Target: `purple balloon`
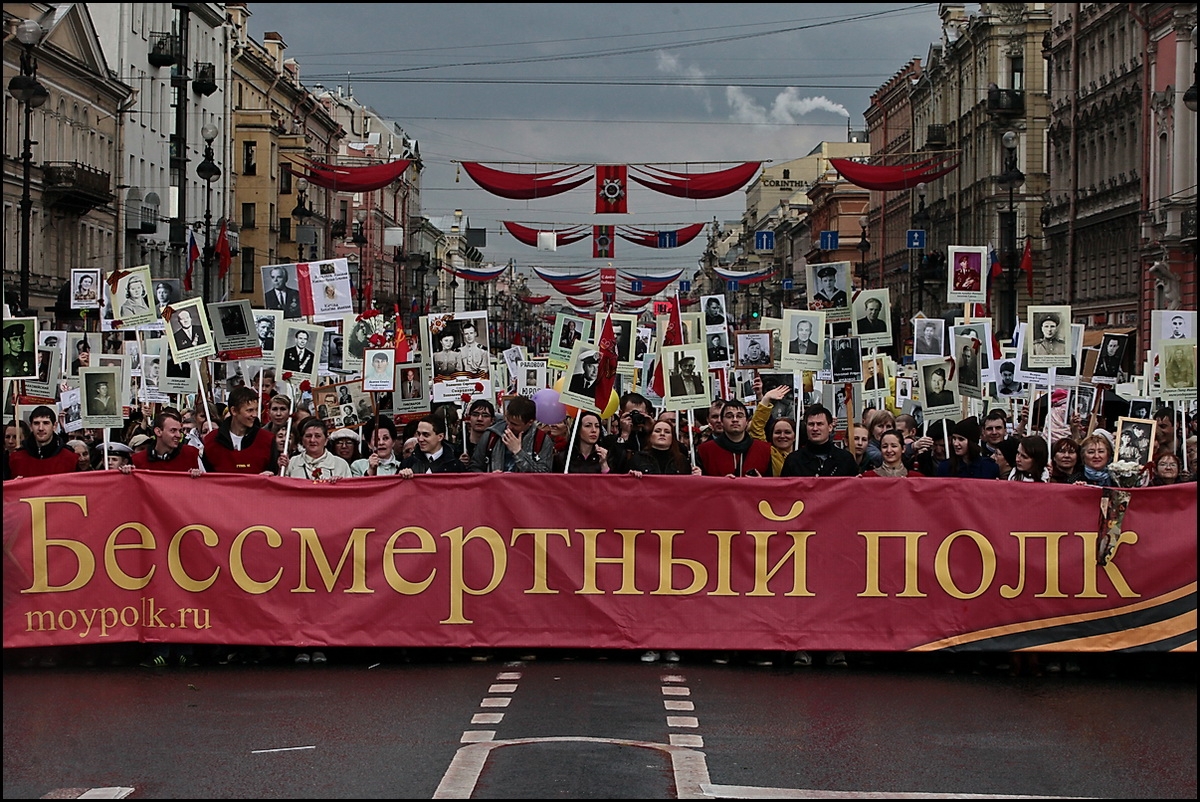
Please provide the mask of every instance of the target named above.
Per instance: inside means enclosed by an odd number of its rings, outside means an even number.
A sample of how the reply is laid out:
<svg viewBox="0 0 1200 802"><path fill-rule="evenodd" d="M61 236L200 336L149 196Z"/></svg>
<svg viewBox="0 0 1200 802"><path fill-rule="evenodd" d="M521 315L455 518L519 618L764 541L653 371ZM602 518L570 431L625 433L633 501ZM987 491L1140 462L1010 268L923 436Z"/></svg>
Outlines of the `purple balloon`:
<svg viewBox="0 0 1200 802"><path fill-rule="evenodd" d="M537 412L536 416L538 421L548 425L560 423L565 420L567 413L566 407L560 401L559 391L550 388L542 388L533 397Z"/></svg>

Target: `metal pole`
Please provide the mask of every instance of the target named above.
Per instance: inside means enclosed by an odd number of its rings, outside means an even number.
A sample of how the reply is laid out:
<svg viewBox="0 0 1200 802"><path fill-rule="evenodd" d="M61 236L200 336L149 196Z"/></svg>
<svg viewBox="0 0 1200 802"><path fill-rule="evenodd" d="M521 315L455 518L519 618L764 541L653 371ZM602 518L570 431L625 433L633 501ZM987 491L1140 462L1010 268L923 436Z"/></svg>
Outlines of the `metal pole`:
<svg viewBox="0 0 1200 802"><path fill-rule="evenodd" d="M205 229L205 244L203 254L203 286L201 295L207 305L210 300L209 287L210 289L211 258L213 251L211 240L211 182L206 182ZM206 149L205 158L211 160L212 156L212 149L210 144Z"/></svg>
<svg viewBox="0 0 1200 802"><path fill-rule="evenodd" d="M20 314L27 314L29 310L30 270L30 236L32 201L31 194L32 141L31 132L32 106L27 99L24 103L24 123L25 127L22 158L22 194L20 204L21 225L20 248L19 287Z"/></svg>

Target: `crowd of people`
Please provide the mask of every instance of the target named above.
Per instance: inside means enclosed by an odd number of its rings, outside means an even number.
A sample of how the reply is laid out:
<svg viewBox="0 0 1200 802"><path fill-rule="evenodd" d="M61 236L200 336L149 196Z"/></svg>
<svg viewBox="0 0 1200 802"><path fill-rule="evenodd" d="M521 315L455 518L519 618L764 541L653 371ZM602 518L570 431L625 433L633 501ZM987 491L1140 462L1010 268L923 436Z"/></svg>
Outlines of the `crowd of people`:
<svg viewBox="0 0 1200 802"><path fill-rule="evenodd" d="M124 430L81 430L66 438L52 407L36 406L26 421L9 420L5 433L4 479L96 470L182 472L199 479L208 473L259 474L326 483L360 476L395 476L404 481L429 473L489 472L747 477L943 477L1104 486L1116 484L1110 470L1116 450L1112 433L1102 424L1089 431L1077 415L1069 420L1070 433L1048 440L1038 421L1010 420L1003 408L994 408L980 421L973 417L930 424L922 431L913 416L868 407L846 436L844 422L822 404L787 404L790 387L781 384L764 392L757 378L753 408L738 399L717 400L690 415L657 411L648 397L633 391L620 396L617 411L607 421L593 411L548 424L538 420L535 401L518 395L507 400L500 415L492 401L478 397L468 404L462 421L456 404L437 405L431 413L398 423L388 415L369 420L358 429L336 429L268 384L263 397L249 385L234 388L224 404L199 403L188 409L146 403L133 411ZM187 645L129 644L85 649L84 661L138 662L147 667L289 659L301 665L326 663L328 648L194 649ZM1187 419L1185 431L1178 431L1174 411L1166 406L1156 412L1156 444L1143 484L1160 485L1195 481L1198 415ZM786 655L713 653L707 657L718 663L739 660L761 665L811 666L815 656L803 651ZM24 659L34 665L53 665L61 659L62 649L39 649ZM642 652L643 662L680 660L679 653L666 648ZM824 665L841 667L863 656L832 652L824 654ZM1055 659L1044 665L1050 672L1076 663ZM803 410L796 419L774 414L779 408ZM1025 660L1030 671L1042 670L1037 660Z"/></svg>

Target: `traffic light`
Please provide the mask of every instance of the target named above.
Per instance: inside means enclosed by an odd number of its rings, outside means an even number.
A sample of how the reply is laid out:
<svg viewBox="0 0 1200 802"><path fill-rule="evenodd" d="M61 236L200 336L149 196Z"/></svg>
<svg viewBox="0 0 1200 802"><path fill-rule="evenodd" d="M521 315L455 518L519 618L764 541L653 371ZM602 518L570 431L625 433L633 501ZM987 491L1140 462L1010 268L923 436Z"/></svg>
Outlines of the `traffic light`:
<svg viewBox="0 0 1200 802"><path fill-rule="evenodd" d="M761 316L759 304L753 304L751 310L751 319L755 321L759 320Z"/></svg>

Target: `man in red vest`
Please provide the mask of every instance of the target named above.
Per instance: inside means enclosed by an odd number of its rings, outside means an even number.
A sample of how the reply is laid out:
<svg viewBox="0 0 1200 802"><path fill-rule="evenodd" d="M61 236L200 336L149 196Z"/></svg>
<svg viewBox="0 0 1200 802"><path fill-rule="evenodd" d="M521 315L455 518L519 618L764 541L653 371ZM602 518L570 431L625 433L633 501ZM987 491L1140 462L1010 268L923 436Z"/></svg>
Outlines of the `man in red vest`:
<svg viewBox="0 0 1200 802"><path fill-rule="evenodd" d="M229 414L219 425L204 437L203 466L206 472L272 475L276 473L277 459L274 434L261 426L258 417L258 393L247 386L238 386L230 393L228 406Z"/></svg>
<svg viewBox="0 0 1200 802"><path fill-rule="evenodd" d="M29 422L32 434L21 447L9 455L8 478L34 477L73 472L78 471L78 456L73 449L66 448L55 429L57 416L52 408L40 404L31 413Z"/></svg>
<svg viewBox="0 0 1200 802"><path fill-rule="evenodd" d="M153 446L133 453L131 466L124 467L123 472L128 473L133 469L174 472L188 472L195 478L202 474L200 451L194 446L182 443L183 437L183 425L181 413L170 407L164 409L154 418L153 428L155 439Z"/></svg>

